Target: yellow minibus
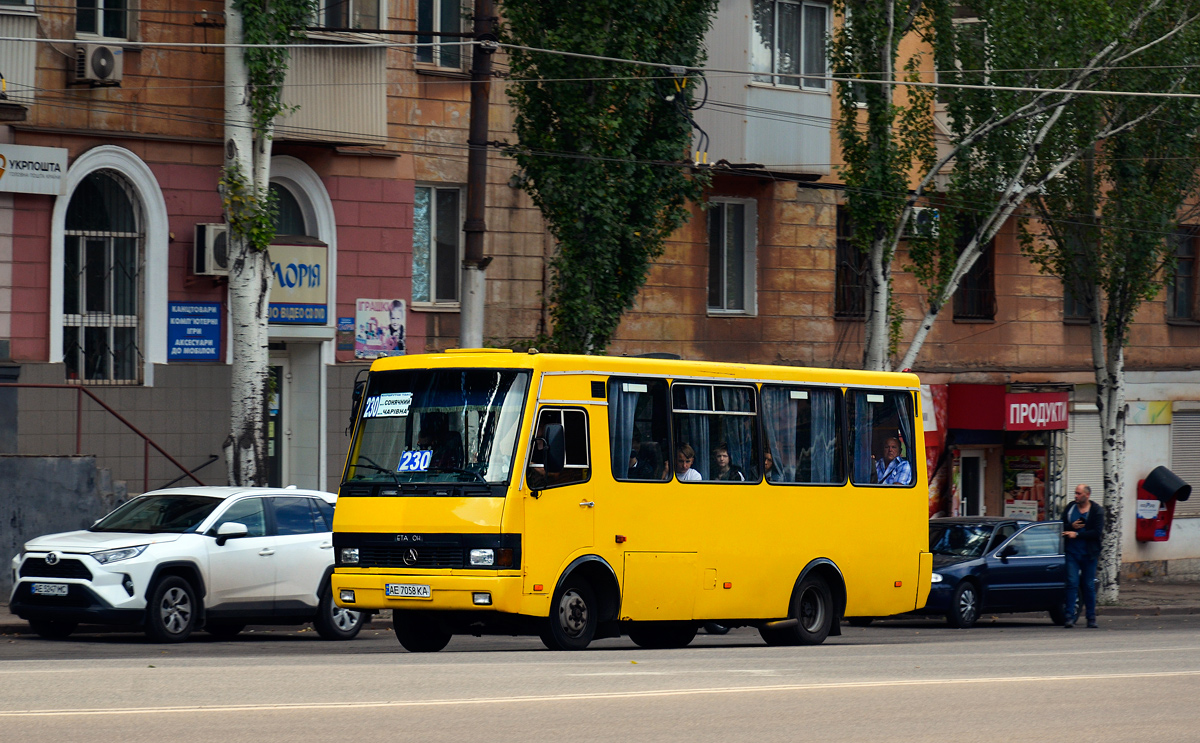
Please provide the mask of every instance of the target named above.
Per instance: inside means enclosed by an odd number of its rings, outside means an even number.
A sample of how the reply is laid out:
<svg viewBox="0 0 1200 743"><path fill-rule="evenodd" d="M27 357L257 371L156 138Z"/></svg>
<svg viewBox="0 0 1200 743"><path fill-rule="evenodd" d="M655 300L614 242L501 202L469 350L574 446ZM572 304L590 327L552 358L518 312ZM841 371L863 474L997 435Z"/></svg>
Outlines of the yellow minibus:
<svg viewBox="0 0 1200 743"><path fill-rule="evenodd" d="M340 606L367 611L391 609L400 645L412 652L440 651L455 634L533 634L553 649L582 649L595 639L625 635L642 647L687 646L703 623L755 627L771 645L817 644L839 633L842 618L889 616L923 607L931 584L926 477L918 379L915 375L637 357L576 356L476 349L378 359L356 396L353 434L335 513L333 594Z"/></svg>

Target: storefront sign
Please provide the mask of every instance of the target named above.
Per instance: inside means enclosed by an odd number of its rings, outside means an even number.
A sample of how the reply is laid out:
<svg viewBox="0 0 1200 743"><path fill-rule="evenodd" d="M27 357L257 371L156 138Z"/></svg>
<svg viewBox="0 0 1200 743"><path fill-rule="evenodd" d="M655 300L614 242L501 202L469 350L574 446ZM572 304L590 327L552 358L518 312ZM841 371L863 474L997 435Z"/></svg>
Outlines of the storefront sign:
<svg viewBox="0 0 1200 743"><path fill-rule="evenodd" d="M406 314L406 302L400 299L357 299L356 307L355 358L370 359L387 356L404 355L406 349L405 336Z"/></svg>
<svg viewBox="0 0 1200 743"><path fill-rule="evenodd" d="M1126 421L1127 425L1171 425L1173 417L1171 401L1133 401L1128 403L1128 411Z"/></svg>
<svg viewBox="0 0 1200 743"><path fill-rule="evenodd" d="M324 243L314 240L308 244L273 244L268 248L272 263L273 283L270 291L269 314L269 324L326 325L328 320L327 290L328 278L328 250Z"/></svg>
<svg viewBox="0 0 1200 743"><path fill-rule="evenodd" d="M168 307L168 359L178 361L220 361L220 346L222 326L221 302L169 302Z"/></svg>
<svg viewBox="0 0 1200 743"><path fill-rule="evenodd" d="M58 195L64 192L64 176L66 172L68 150L64 148L56 148L0 144L0 191L22 193Z"/></svg>
<svg viewBox="0 0 1200 743"><path fill-rule="evenodd" d="M1068 392L1059 393L1010 393L1005 395L1005 430L1013 431L1028 430L1048 430L1068 428Z"/></svg>

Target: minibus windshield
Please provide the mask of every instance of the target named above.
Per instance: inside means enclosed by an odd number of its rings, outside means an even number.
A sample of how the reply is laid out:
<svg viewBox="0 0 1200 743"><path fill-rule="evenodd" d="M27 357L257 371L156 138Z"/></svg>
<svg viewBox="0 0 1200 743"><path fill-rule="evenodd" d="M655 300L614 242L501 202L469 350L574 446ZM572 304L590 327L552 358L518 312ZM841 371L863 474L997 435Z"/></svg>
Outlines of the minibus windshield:
<svg viewBox="0 0 1200 743"><path fill-rule="evenodd" d="M405 484L412 483L506 483L511 475L530 373L516 370L476 369L440 369L372 372L361 403L361 416L346 472L345 482Z"/></svg>

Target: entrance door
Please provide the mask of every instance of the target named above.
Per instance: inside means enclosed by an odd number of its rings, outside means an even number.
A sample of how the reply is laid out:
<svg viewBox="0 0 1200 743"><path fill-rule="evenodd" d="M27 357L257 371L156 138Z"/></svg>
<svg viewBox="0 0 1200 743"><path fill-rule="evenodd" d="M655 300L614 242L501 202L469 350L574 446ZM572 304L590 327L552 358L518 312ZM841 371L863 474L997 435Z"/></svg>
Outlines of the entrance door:
<svg viewBox="0 0 1200 743"><path fill-rule="evenodd" d="M961 493L960 516L986 516L986 509L984 497L984 474L986 466L986 460L982 451L976 450L965 450L960 453Z"/></svg>
<svg viewBox="0 0 1200 743"><path fill-rule="evenodd" d="M291 433L288 427L288 404L291 378L290 366L286 357L272 356L270 360L270 370L267 418L267 447L268 485L272 487L283 487L285 476L288 471L288 446Z"/></svg>
<svg viewBox="0 0 1200 743"><path fill-rule="evenodd" d="M525 469L525 532L522 548L525 578L524 592L533 592L533 585L543 585L543 592L552 592L562 569L578 552L592 548L594 533L594 490L591 480L590 452L588 412L581 408L541 407L538 413L535 440L530 443L529 461ZM547 425L563 425L566 445L566 466L563 472L551 474L545 472L543 450L539 437L543 436Z"/></svg>

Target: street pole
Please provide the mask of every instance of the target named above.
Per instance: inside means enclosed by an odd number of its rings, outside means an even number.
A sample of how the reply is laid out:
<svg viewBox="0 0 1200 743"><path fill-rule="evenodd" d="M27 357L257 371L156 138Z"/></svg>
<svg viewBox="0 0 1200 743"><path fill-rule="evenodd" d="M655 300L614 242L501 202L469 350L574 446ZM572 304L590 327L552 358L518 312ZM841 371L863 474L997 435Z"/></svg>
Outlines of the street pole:
<svg viewBox="0 0 1200 743"><path fill-rule="evenodd" d="M496 49L494 32L495 12L493 0L475 0L473 33L476 41L472 56L467 195L466 193L465 247L462 265L462 290L460 324L460 348L478 348L483 346L483 337L486 281L485 270L491 259L484 256L489 120L489 104L493 55Z"/></svg>

